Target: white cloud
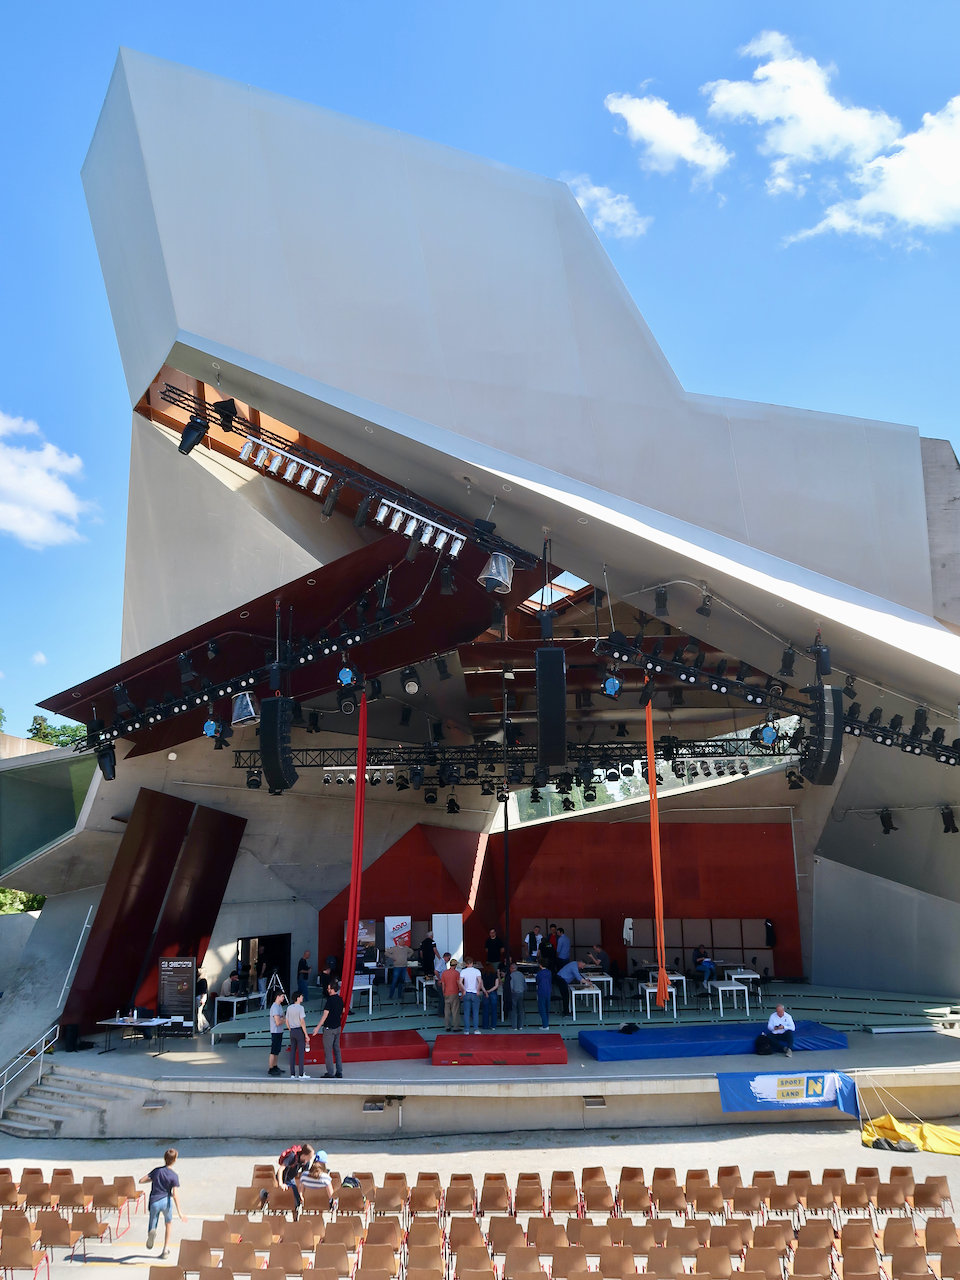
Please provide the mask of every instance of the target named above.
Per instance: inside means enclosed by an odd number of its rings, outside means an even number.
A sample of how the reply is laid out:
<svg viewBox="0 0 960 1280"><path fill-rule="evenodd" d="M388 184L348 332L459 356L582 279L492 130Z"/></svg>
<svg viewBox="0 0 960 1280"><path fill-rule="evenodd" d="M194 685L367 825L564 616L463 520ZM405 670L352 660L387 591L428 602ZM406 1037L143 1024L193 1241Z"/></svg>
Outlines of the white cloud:
<svg viewBox="0 0 960 1280"><path fill-rule="evenodd" d="M802 167L827 160L862 165L896 142L900 133L900 123L882 111L844 104L832 94L829 86L834 69L798 54L787 37L772 30L758 36L741 50L742 55L763 59L749 81L718 80L702 86L709 100L708 113L715 118L751 122L765 127L761 151L773 158L766 186L770 194L804 193L809 174L801 172Z"/></svg>
<svg viewBox="0 0 960 1280"><path fill-rule="evenodd" d="M47 656L42 651L38 650L32 655L31 660L33 664L42 666L47 665L48 661Z"/></svg>
<svg viewBox="0 0 960 1280"><path fill-rule="evenodd" d="M70 480L79 477L82 471L82 460L41 439L37 424L28 420L9 416L0 411L0 533L8 534L33 550L79 540L81 536L78 527L81 517L92 508L71 489ZM7 443L8 438L36 437L36 447Z"/></svg>
<svg viewBox="0 0 960 1280"><path fill-rule="evenodd" d="M641 215L627 195L614 193L609 187L595 185L588 175L580 175L569 180L568 184L579 204L599 234L608 234L617 238L634 238L645 234L652 221L652 217Z"/></svg>
<svg viewBox="0 0 960 1280"><path fill-rule="evenodd" d="M681 160L699 171L702 176L712 178L730 162L732 155L718 140L701 128L693 117L680 115L673 111L664 100L653 96L637 97L626 94L608 94L604 101L605 109L624 120L630 141L644 147L644 153L641 162L645 168L658 173L671 172Z"/></svg>
<svg viewBox="0 0 960 1280"><path fill-rule="evenodd" d="M925 114L919 129L903 137L890 155L879 155L860 166L851 176L863 193L859 196L831 204L817 225L792 237L797 240L828 231L859 234L878 238L895 229L942 231L960 226L960 99L960 95L950 100L939 113Z"/></svg>

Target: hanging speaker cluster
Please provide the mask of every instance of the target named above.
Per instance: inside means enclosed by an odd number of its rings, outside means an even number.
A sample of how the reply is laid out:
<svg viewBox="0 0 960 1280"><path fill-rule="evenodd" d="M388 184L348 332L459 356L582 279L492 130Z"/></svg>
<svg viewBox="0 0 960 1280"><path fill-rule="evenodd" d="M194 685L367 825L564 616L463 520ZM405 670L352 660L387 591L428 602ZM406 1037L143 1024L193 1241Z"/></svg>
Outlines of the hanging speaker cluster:
<svg viewBox="0 0 960 1280"><path fill-rule="evenodd" d="M295 704L293 699L285 697L271 697L261 702L259 747L262 772L271 794L279 794L295 785L298 779L291 750L291 734Z"/></svg>
<svg viewBox="0 0 960 1280"><path fill-rule="evenodd" d="M812 710L812 726L804 742L800 770L801 775L815 785L831 786L836 778L840 762L844 728L844 709L841 689L826 684L818 684L802 690L810 697Z"/></svg>

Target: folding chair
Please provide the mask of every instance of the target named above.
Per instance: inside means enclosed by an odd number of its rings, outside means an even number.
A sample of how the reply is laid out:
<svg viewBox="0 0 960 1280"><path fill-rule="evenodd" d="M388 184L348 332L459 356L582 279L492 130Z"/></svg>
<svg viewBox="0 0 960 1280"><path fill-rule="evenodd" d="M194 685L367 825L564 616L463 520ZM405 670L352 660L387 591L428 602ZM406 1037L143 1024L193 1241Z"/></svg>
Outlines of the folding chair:
<svg viewBox="0 0 960 1280"><path fill-rule="evenodd" d="M232 1243L232 1235L229 1224L224 1220L205 1219L202 1223L200 1239L208 1244L211 1250L222 1251L228 1243Z"/></svg>
<svg viewBox="0 0 960 1280"><path fill-rule="evenodd" d="M583 1211L585 1215L602 1214L606 1216L615 1212L616 1205L612 1189L605 1181L595 1180L584 1184L582 1188L582 1199Z"/></svg>
<svg viewBox="0 0 960 1280"><path fill-rule="evenodd" d="M364 1227L362 1218L358 1215L341 1215L334 1222L326 1223L322 1242L334 1245L342 1245L351 1253L355 1253L364 1237Z"/></svg>
<svg viewBox="0 0 960 1280"><path fill-rule="evenodd" d="M718 1280L725 1280L732 1275L733 1271L731 1254L729 1248L722 1246L709 1245L697 1249L695 1257L695 1269L697 1273L710 1275Z"/></svg>
<svg viewBox="0 0 960 1280"><path fill-rule="evenodd" d="M329 1189L323 1187L303 1186L301 1190L302 1203L301 1208L301 1215L308 1215L312 1217L320 1217L331 1210L332 1204L331 1194Z"/></svg>
<svg viewBox="0 0 960 1280"><path fill-rule="evenodd" d="M283 1220L274 1220L265 1219L255 1222L247 1220L240 1233L239 1241L250 1245L256 1250L264 1252L268 1251L275 1242L279 1233ZM230 1243L239 1243L231 1239ZM231 1231L231 1237L235 1234Z"/></svg>
<svg viewBox="0 0 960 1280"><path fill-rule="evenodd" d="M943 1214L945 1204L949 1203L952 1211L953 1206L946 1178L942 1176L928 1176L924 1183L915 1185L913 1200L915 1212Z"/></svg>
<svg viewBox="0 0 960 1280"><path fill-rule="evenodd" d="M600 1255L602 1249L613 1244L609 1227L605 1224L596 1224L588 1220L579 1220L581 1225L570 1234L575 1220L568 1220L567 1228L568 1238L571 1244L578 1244L584 1247L588 1256L596 1259L598 1264Z"/></svg>
<svg viewBox="0 0 960 1280"><path fill-rule="evenodd" d="M76 1182L59 1181L55 1184L51 1182L51 1189L56 1184L57 1206L60 1211L69 1210L82 1210L90 1208L92 1204L92 1193L85 1193L81 1184Z"/></svg>
<svg viewBox="0 0 960 1280"><path fill-rule="evenodd" d="M653 1276L658 1280L671 1280L684 1274L683 1259L681 1251L677 1248L664 1246L648 1256L646 1274Z"/></svg>
<svg viewBox="0 0 960 1280"><path fill-rule="evenodd" d="M439 1245L421 1245L408 1248L406 1259L406 1269L405 1274L408 1280L411 1270L424 1272L433 1271L445 1271L445 1265L442 1250Z"/></svg>
<svg viewBox="0 0 960 1280"><path fill-rule="evenodd" d="M783 1186L773 1186L769 1188L766 1198L768 1219L773 1216L786 1216L796 1230L800 1226L801 1220L801 1207L799 1195L794 1184Z"/></svg>
<svg viewBox="0 0 960 1280"><path fill-rule="evenodd" d="M503 1280L513 1280L517 1274L526 1271L540 1271L539 1255L535 1247L524 1245L514 1245L507 1248L505 1255L502 1271Z"/></svg>
<svg viewBox="0 0 960 1280"><path fill-rule="evenodd" d="M737 1216L746 1215L752 1220L762 1221L764 1214L764 1205L760 1187L753 1185L734 1188L731 1202L733 1214Z"/></svg>
<svg viewBox="0 0 960 1280"><path fill-rule="evenodd" d="M627 1215L641 1215L649 1217L653 1211L653 1207L649 1190L646 1186L640 1183L628 1183L619 1185L618 1192L619 1207L622 1214Z"/></svg>
<svg viewBox="0 0 960 1280"><path fill-rule="evenodd" d="M706 1215L724 1218L726 1211L726 1204L722 1189L717 1185L699 1185L694 1188L692 1201L695 1214L700 1215ZM690 1196L689 1190L687 1194L689 1202Z"/></svg>
<svg viewBox="0 0 960 1280"><path fill-rule="evenodd" d="M389 1277L396 1277L399 1272L399 1256L391 1244L369 1244L364 1240L360 1253L360 1265L366 1269L371 1269L385 1271Z"/></svg>
<svg viewBox="0 0 960 1280"><path fill-rule="evenodd" d="M891 1256L889 1271L892 1280L898 1280L906 1276L924 1275L930 1270L924 1248L919 1245L895 1247Z"/></svg>
<svg viewBox="0 0 960 1280"><path fill-rule="evenodd" d="M272 1246L269 1251L267 1263L268 1268L280 1268L286 1276L293 1275L298 1276L304 1271L304 1261L302 1247L298 1241L284 1241Z"/></svg>
<svg viewBox="0 0 960 1280"><path fill-rule="evenodd" d="M262 1208L262 1202L259 1188L251 1186L240 1186L235 1189L234 1202L234 1214L246 1214L254 1212L260 1212ZM264 1186L265 1191L271 1189Z"/></svg>
<svg viewBox="0 0 960 1280"><path fill-rule="evenodd" d="M552 1280L568 1280L573 1273L588 1270L586 1252L583 1246L556 1247L550 1252L551 1263L550 1270ZM539 1251L541 1255L545 1252L541 1247Z"/></svg>
<svg viewBox="0 0 960 1280"><path fill-rule="evenodd" d="M482 1247L486 1252L486 1246L480 1226L476 1219L472 1217L457 1217L450 1220L448 1236L448 1248L451 1253L455 1254L465 1247Z"/></svg>
<svg viewBox="0 0 960 1280"><path fill-rule="evenodd" d="M300 1248L302 1252L312 1254L316 1246L324 1237L324 1224L313 1217L304 1217L301 1211L301 1218L295 1222L284 1221L280 1225L282 1233L280 1242L284 1244L296 1243Z"/></svg>
<svg viewBox="0 0 960 1280"><path fill-rule="evenodd" d="M878 1184L876 1194L876 1213L906 1215L911 1214L911 1208L907 1201L906 1183L902 1182L882 1182Z"/></svg>
<svg viewBox="0 0 960 1280"><path fill-rule="evenodd" d="M86 1262L85 1239L81 1230L73 1226L56 1211L38 1212L37 1224L40 1232L40 1248L52 1250L56 1247L62 1247L69 1250L69 1260L75 1260L75 1249L79 1242L83 1248L83 1258Z"/></svg>
<svg viewBox="0 0 960 1280"><path fill-rule="evenodd" d="M346 1247L342 1244L331 1244L325 1241L317 1245L314 1252L314 1268L318 1270L329 1270L335 1272L338 1280L347 1280L351 1275L352 1268Z"/></svg>
<svg viewBox="0 0 960 1280"><path fill-rule="evenodd" d="M485 1245L466 1245L459 1248L454 1254L454 1275L461 1276L466 1272L484 1273L494 1275L494 1265Z"/></svg>
<svg viewBox="0 0 960 1280"><path fill-rule="evenodd" d="M213 1266L210 1245L202 1240L185 1239L180 1241L177 1264L185 1274L193 1272L199 1272L200 1267ZM225 1260L224 1265L231 1265Z"/></svg>
<svg viewBox="0 0 960 1280"><path fill-rule="evenodd" d="M727 1227L733 1227L739 1230L742 1240L744 1250L752 1244L755 1230L755 1224L752 1218L748 1217L728 1217L726 1223Z"/></svg>
<svg viewBox="0 0 960 1280"><path fill-rule="evenodd" d="M134 1213L139 1209L146 1209L146 1188L139 1185L132 1175L119 1175L114 1177L113 1184L117 1189L120 1195L133 1205Z"/></svg>
<svg viewBox="0 0 960 1280"><path fill-rule="evenodd" d="M494 1258L501 1256L505 1257L508 1249L520 1246L525 1246L527 1242L522 1228L515 1218L499 1216L495 1216L488 1220L486 1236L490 1251Z"/></svg>
<svg viewBox="0 0 960 1280"><path fill-rule="evenodd" d="M941 1249L939 1270L942 1280L957 1280L960 1275L960 1246L948 1246Z"/></svg>
<svg viewBox="0 0 960 1280"><path fill-rule="evenodd" d="M35 1279L42 1266L46 1266L47 1280L50 1276L50 1263L49 1254L45 1249L39 1252L33 1250L29 1238L18 1235L9 1235L5 1232L0 1240L0 1270L12 1276L18 1271L29 1271Z"/></svg>
<svg viewBox="0 0 960 1280"><path fill-rule="evenodd" d="M468 1175L466 1179L452 1177L443 1197L443 1211L445 1215L462 1214L474 1214L476 1210L476 1192L472 1177Z"/></svg>
<svg viewBox="0 0 960 1280"><path fill-rule="evenodd" d="M858 1216L865 1215L875 1222L874 1208L867 1186L860 1182L842 1184L839 1193L839 1212L841 1219L854 1214Z"/></svg>
<svg viewBox="0 0 960 1280"><path fill-rule="evenodd" d="M262 1213L267 1214L278 1214L283 1215L294 1212L296 1208L296 1202L292 1188L288 1186L274 1187L268 1191L266 1200L262 1206Z"/></svg>
<svg viewBox="0 0 960 1280"><path fill-rule="evenodd" d="M375 1189L372 1204L372 1211L374 1215L398 1215L404 1211L408 1196L406 1186L393 1183L387 1183Z"/></svg>
<svg viewBox="0 0 960 1280"><path fill-rule="evenodd" d="M487 1174L484 1178L481 1190L478 1208L478 1213L482 1216L486 1214L508 1214L512 1212L509 1187L504 1174Z"/></svg>
<svg viewBox="0 0 960 1280"><path fill-rule="evenodd" d="M407 1235L407 1243L408 1251L420 1247L431 1247L444 1248L444 1238L438 1221L425 1219L411 1222Z"/></svg>
<svg viewBox="0 0 960 1280"><path fill-rule="evenodd" d="M759 1249L774 1249L783 1257L793 1251L793 1230L791 1224L787 1221L780 1219L757 1227L754 1234L753 1247Z"/></svg>
<svg viewBox="0 0 960 1280"><path fill-rule="evenodd" d="M960 1234L952 1218L932 1218L927 1222L925 1232L925 1246L927 1253L940 1253L947 1248L955 1248L960 1246Z"/></svg>
<svg viewBox="0 0 960 1280"><path fill-rule="evenodd" d="M686 1216L688 1206L684 1189L674 1184L657 1183L653 1185L652 1194L653 1202L658 1216L671 1215Z"/></svg>
<svg viewBox="0 0 960 1280"><path fill-rule="evenodd" d="M688 1223L682 1226L670 1225L667 1233L666 1246L680 1248L684 1257L693 1258L702 1244L698 1229Z"/></svg>
<svg viewBox="0 0 960 1280"><path fill-rule="evenodd" d="M388 1245L396 1251L400 1251L404 1238L404 1233L399 1217L395 1216L383 1216L372 1221L368 1224L364 1238L364 1246L377 1245Z"/></svg>
<svg viewBox="0 0 960 1280"><path fill-rule="evenodd" d="M32 1248L39 1242L39 1230L28 1217L25 1211L8 1209L3 1212L2 1221L0 1225L0 1233L4 1233L28 1238Z"/></svg>
<svg viewBox="0 0 960 1280"><path fill-rule="evenodd" d="M531 1217L527 1225L527 1242L538 1249L541 1255L552 1252L553 1250L568 1247L569 1243L565 1229L562 1225L554 1221L550 1215L541 1217Z"/></svg>
<svg viewBox="0 0 960 1280"><path fill-rule="evenodd" d="M578 1215L580 1210L580 1193L574 1181L567 1181L565 1176L563 1181L552 1180L549 1195L549 1208L551 1214L562 1213Z"/></svg>
<svg viewBox="0 0 960 1280"><path fill-rule="evenodd" d="M779 1251L773 1248L761 1248L750 1246L745 1251L743 1270L762 1273L767 1280L782 1280L784 1275L783 1258Z"/></svg>
<svg viewBox="0 0 960 1280"><path fill-rule="evenodd" d="M304 1270L302 1280L340 1280L338 1273L336 1268L311 1268L309 1267Z"/></svg>
<svg viewBox="0 0 960 1280"><path fill-rule="evenodd" d="M851 1248L873 1247L876 1251L876 1237L873 1222L866 1218L851 1218L843 1224L840 1234L840 1251L842 1256Z"/></svg>
<svg viewBox="0 0 960 1280"><path fill-rule="evenodd" d="M915 1246L919 1243L912 1218L890 1218L884 1226L882 1237L882 1253L891 1257L894 1249L898 1248Z"/></svg>
<svg viewBox="0 0 960 1280"><path fill-rule="evenodd" d="M518 1180L514 1194L514 1214L543 1214L545 1210L545 1201L543 1189L537 1174L536 1179L521 1176Z"/></svg>
<svg viewBox="0 0 960 1280"><path fill-rule="evenodd" d="M336 1189L333 1199L338 1215L365 1215L367 1210L367 1200L363 1188L346 1187L342 1186Z"/></svg>
<svg viewBox="0 0 960 1280"><path fill-rule="evenodd" d="M724 1248L731 1258L741 1258L745 1247L745 1243L741 1226L734 1224L729 1223L722 1225L714 1226L711 1231L710 1248Z"/></svg>
<svg viewBox="0 0 960 1280"><path fill-rule="evenodd" d="M101 1241L106 1234L112 1242L113 1238L113 1231L108 1223L100 1221L92 1209L73 1210L71 1218L71 1225L81 1231L85 1240L90 1239Z"/></svg>
<svg viewBox="0 0 960 1280"><path fill-rule="evenodd" d="M411 1217L424 1216L438 1216L440 1212L442 1193L439 1187L426 1183L422 1184L418 1182L410 1191L408 1203L408 1211Z"/></svg>
<svg viewBox="0 0 960 1280"><path fill-rule="evenodd" d="M860 1247L845 1249L842 1259L842 1268L844 1280L848 1277L863 1277L867 1280L880 1277L880 1265L876 1249L871 1247Z"/></svg>
<svg viewBox="0 0 960 1280"><path fill-rule="evenodd" d="M373 1268L366 1268L359 1266L354 1273L353 1280L390 1280L389 1272L383 1269Z"/></svg>
<svg viewBox="0 0 960 1280"><path fill-rule="evenodd" d="M823 1280L830 1280L834 1270L831 1247L821 1248L798 1247L793 1255L792 1271L793 1275L801 1275L807 1277L819 1277Z"/></svg>
<svg viewBox="0 0 960 1280"><path fill-rule="evenodd" d="M445 1268L428 1269L415 1267L410 1267L408 1264L405 1274L405 1280L444 1280Z"/></svg>
<svg viewBox="0 0 960 1280"><path fill-rule="evenodd" d="M599 1263L599 1269L605 1280L629 1280L637 1271L636 1264L632 1248L625 1245L611 1245L600 1248Z"/></svg>
<svg viewBox="0 0 960 1280"><path fill-rule="evenodd" d="M797 1235L796 1248L806 1247L819 1248L829 1248L836 1251L837 1245L836 1237L832 1222L824 1218L818 1218L814 1220L809 1220L802 1225Z"/></svg>

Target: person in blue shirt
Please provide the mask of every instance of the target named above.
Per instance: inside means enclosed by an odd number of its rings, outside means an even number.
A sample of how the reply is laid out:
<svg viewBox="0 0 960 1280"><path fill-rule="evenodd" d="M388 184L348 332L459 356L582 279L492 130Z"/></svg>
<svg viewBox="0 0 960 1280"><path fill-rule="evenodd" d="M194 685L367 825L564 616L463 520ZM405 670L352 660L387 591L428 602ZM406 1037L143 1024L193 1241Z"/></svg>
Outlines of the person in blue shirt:
<svg viewBox="0 0 960 1280"><path fill-rule="evenodd" d="M556 954L558 963L561 967L569 961L571 956L571 942L569 936L565 932L562 927L558 927L557 934Z"/></svg>
<svg viewBox="0 0 960 1280"><path fill-rule="evenodd" d="M541 1021L541 1026L545 1029L549 1029L549 1016L553 979L553 974L541 957L536 977L537 1006Z"/></svg>
<svg viewBox="0 0 960 1280"><path fill-rule="evenodd" d="M181 1221L186 1222L178 1199L179 1178L173 1167L179 1152L173 1147L164 1152L164 1165L155 1168L139 1180L141 1184L151 1183L148 1201L148 1227L146 1248L153 1249L160 1217L163 1216L165 1223L163 1248L160 1257L165 1260L169 1255L172 1216L174 1205Z"/></svg>
<svg viewBox="0 0 960 1280"><path fill-rule="evenodd" d="M700 978L704 987L716 977L716 965L702 944L693 951L693 965L696 973Z"/></svg>

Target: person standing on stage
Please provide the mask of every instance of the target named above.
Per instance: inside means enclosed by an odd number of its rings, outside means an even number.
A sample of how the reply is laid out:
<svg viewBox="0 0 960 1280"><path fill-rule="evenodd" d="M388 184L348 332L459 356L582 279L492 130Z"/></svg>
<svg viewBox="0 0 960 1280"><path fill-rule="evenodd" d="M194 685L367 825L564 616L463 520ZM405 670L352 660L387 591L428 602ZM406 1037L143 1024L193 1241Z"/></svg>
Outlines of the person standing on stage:
<svg viewBox="0 0 960 1280"><path fill-rule="evenodd" d="M283 1074L279 1066L279 1056L282 1046L283 1034L286 1023L284 1009L285 996L283 992L278 990L269 1012L269 1028L271 1036L268 1075L279 1076Z"/></svg>
<svg viewBox="0 0 960 1280"><path fill-rule="evenodd" d="M549 1029L549 1016L553 982L553 974L546 964L545 958L541 955L538 971L536 977L537 1007L541 1020L542 1029Z"/></svg>
<svg viewBox="0 0 960 1280"><path fill-rule="evenodd" d="M298 962L297 969L297 990L303 997L305 1003L309 994L309 979L311 967L310 962L310 951L306 949Z"/></svg>
<svg viewBox="0 0 960 1280"><path fill-rule="evenodd" d="M323 1045L326 1068L324 1079L343 1078L340 1040L344 1009L344 1002L339 993L339 983L335 979L328 983L326 1001L323 1012L313 1034L315 1035L322 1030Z"/></svg>
<svg viewBox="0 0 960 1280"><path fill-rule="evenodd" d="M290 1074L293 1079L305 1079L305 1054L309 1047L309 1040L306 1033L306 1024L302 992L298 991L294 1001L287 1007L286 1022L290 1040L291 1066Z"/></svg>
<svg viewBox="0 0 960 1280"><path fill-rule="evenodd" d="M463 992L464 1034L480 1034L478 1019L481 996L483 985L481 971L474 966L472 957L465 957L464 967L461 971L460 976Z"/></svg>
<svg viewBox="0 0 960 1280"><path fill-rule="evenodd" d="M436 974L443 966L437 962L441 961L441 956L434 940L432 930L428 930L419 947L419 956L422 976L426 979L433 978L435 991L438 1003L438 1013L443 1015L443 997L439 986L436 981Z"/></svg>
<svg viewBox="0 0 960 1280"><path fill-rule="evenodd" d="M528 958L531 962L536 962L539 958L540 947L544 940L540 926L536 925L532 931L526 936L525 944Z"/></svg>
<svg viewBox="0 0 960 1280"><path fill-rule="evenodd" d="M524 1003L526 988L526 980L524 974L520 972L515 962L510 962L509 985L512 999L511 1008L511 1022L514 1029L522 1029L524 1024Z"/></svg>
<svg viewBox="0 0 960 1280"><path fill-rule="evenodd" d="M440 984L444 999L444 1026L446 1031L459 1031L461 1027L461 1000L463 993L463 986L457 968L456 961L451 958L448 963L448 967L443 971L440 977Z"/></svg>

